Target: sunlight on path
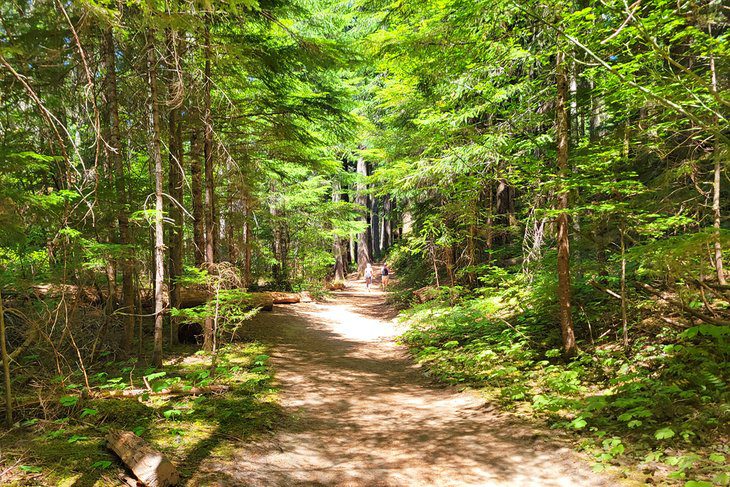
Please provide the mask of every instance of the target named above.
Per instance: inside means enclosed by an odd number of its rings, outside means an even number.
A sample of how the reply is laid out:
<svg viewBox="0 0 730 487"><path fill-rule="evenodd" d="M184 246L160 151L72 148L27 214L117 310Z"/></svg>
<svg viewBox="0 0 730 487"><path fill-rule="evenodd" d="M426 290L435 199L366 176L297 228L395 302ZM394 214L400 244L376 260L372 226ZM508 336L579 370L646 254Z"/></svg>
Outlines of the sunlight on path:
<svg viewBox="0 0 730 487"><path fill-rule="evenodd" d="M239 445L229 456L208 459L188 485L299 486L599 486L617 483L591 473L588 464L567 448L549 441L549 434L515 422L510 416L498 413L476 395L432 385L393 338L399 334L382 292L368 292L361 282L350 282L350 287L325 304L311 303L276 307L273 313L260 313L249 326L248 337L268 343L273 351L272 359L286 420L270 437Z"/></svg>

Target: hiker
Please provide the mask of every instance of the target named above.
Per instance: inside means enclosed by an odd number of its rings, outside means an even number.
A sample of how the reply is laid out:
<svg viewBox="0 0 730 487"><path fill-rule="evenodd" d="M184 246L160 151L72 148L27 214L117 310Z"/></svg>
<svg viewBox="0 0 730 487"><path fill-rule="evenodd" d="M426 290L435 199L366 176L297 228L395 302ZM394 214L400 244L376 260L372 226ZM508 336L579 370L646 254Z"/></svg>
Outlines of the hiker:
<svg viewBox="0 0 730 487"><path fill-rule="evenodd" d="M370 263L367 263L365 268L364 275L368 292L370 292L370 287L372 283L373 271Z"/></svg>
<svg viewBox="0 0 730 487"><path fill-rule="evenodd" d="M382 288L384 291L387 287L389 282L389 276L390 270L387 265L387 263L384 263L381 270L381 282Z"/></svg>

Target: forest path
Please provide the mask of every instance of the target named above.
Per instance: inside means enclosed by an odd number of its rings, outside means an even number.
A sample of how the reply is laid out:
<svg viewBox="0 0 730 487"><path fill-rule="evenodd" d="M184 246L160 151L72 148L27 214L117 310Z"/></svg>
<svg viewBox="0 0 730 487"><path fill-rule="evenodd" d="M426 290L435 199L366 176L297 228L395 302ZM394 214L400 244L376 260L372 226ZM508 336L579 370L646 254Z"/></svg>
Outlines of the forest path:
<svg viewBox="0 0 730 487"><path fill-rule="evenodd" d="M189 485L306 486L600 486L617 483L591 472L588 463L563 445L547 439L548 433L517 422L512 416L495 411L474 393L460 393L451 388L433 386L409 358L405 349L393 342L399 332L391 320L394 314L385 302L385 294L377 290L368 293L362 281L350 281L348 290L337 292L330 302L277 306L272 313L260 313L247 328L246 336L270 345L275 376L287 420L272 436L238 446L229 455L205 459Z"/></svg>

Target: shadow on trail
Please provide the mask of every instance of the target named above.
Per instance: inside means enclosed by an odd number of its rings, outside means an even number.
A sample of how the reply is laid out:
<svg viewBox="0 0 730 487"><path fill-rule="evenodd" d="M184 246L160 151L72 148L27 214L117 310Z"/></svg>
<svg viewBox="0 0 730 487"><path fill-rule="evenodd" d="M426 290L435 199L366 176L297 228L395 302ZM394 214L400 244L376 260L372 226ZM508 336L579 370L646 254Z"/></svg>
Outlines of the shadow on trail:
<svg viewBox="0 0 730 487"><path fill-rule="evenodd" d="M370 486L435 485L605 485L591 473L575 471L576 459L559 445L547 443L527 425L521 425L493 412L472 394L457 394L453 389L433 386L400 348L387 337L379 337L368 329L380 326L370 318L372 311L381 307L374 298L355 293L355 307L310 305L288 308L276 307L274 312L258 315L246 329L246 337L268 344L272 349L276 380L282 388L286 421L281 430L267 442L236 452L223 477L210 476L219 480L219 485L366 485ZM357 301L365 301L370 307L362 308ZM217 476L223 468L215 468Z"/></svg>

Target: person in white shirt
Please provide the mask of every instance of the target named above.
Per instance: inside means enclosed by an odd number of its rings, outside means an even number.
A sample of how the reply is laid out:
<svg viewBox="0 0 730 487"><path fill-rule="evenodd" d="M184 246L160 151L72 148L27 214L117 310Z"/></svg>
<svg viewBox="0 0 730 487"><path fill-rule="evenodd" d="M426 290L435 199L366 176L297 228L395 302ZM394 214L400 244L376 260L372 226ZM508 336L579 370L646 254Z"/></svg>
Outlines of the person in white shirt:
<svg viewBox="0 0 730 487"><path fill-rule="evenodd" d="M370 292L370 288L372 283L373 272L372 267L370 263L367 263L365 268L364 275L368 292Z"/></svg>

